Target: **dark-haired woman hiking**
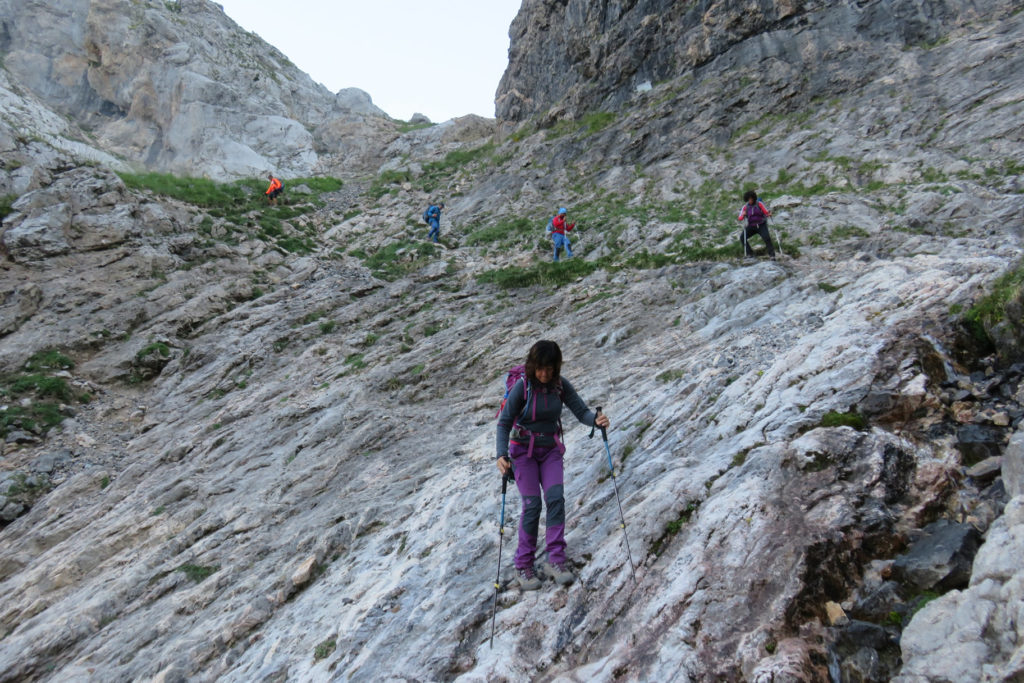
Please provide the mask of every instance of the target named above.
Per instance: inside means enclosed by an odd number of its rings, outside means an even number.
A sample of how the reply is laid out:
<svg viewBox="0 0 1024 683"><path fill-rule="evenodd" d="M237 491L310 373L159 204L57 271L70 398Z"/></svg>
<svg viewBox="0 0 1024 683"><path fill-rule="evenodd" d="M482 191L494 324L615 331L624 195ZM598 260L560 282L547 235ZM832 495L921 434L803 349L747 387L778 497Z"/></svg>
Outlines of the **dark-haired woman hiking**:
<svg viewBox="0 0 1024 683"><path fill-rule="evenodd" d="M772 214L764 204L759 199L757 193L753 190L748 190L744 195L744 204L739 213L738 221L742 223L746 219L746 225L742 233L742 239L745 255L748 257L753 256L753 252L749 245L749 238L758 233L764 241L770 258L775 260L775 253L769 233L767 221Z"/></svg>
<svg viewBox="0 0 1024 683"><path fill-rule="evenodd" d="M565 585L575 580L566 559L564 492L563 487L563 456L565 449L561 437L560 418L563 406L567 406L582 424L607 428L610 424L607 416L590 411L568 380L561 377L562 353L554 341L540 340L530 347L523 370L523 376L513 384L499 416L497 428L497 467L503 476L512 469L523 502L515 562L517 576L513 584L524 590L537 590L542 584L534 566L543 496L546 507L546 548L548 560L544 569L558 584Z"/></svg>

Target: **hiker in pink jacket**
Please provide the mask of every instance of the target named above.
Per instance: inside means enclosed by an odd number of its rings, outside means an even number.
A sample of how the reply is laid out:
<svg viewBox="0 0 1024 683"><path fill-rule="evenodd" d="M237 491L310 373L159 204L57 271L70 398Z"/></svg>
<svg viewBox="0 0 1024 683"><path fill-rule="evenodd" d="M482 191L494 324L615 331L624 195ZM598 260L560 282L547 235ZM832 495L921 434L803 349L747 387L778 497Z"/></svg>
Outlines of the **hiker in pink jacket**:
<svg viewBox="0 0 1024 683"><path fill-rule="evenodd" d="M769 256L774 260L775 256L774 248L769 233L767 221L771 214L767 207L759 200L755 191L749 189L744 195L745 203L739 213L738 221L742 223L746 219L746 225L742 233L742 239L745 256L749 257L753 256L753 252L749 245L749 238L755 234L759 234L765 242Z"/></svg>

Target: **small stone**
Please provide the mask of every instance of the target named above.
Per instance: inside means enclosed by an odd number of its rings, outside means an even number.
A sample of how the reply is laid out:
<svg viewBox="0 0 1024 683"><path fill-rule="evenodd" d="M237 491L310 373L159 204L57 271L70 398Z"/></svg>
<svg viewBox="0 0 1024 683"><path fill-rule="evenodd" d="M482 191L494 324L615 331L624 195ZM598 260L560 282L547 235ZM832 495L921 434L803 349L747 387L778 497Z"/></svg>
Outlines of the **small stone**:
<svg viewBox="0 0 1024 683"><path fill-rule="evenodd" d="M1003 412L997 412L991 417L991 421L993 425L1004 427L1009 426L1010 422L1010 417L1007 413Z"/></svg>
<svg viewBox="0 0 1024 683"><path fill-rule="evenodd" d="M55 467L57 458L56 454L50 453L46 453L36 458L29 466L30 471L44 474L48 474L52 473Z"/></svg>
<svg viewBox="0 0 1024 683"><path fill-rule="evenodd" d="M7 522L15 521L25 510L25 506L14 501L9 501L0 511L0 520Z"/></svg>
<svg viewBox="0 0 1024 683"><path fill-rule="evenodd" d="M20 430L13 430L8 433L5 440L7 444L39 443L39 439L31 434Z"/></svg>
<svg viewBox="0 0 1024 683"><path fill-rule="evenodd" d="M1001 456L993 456L979 462L966 470L967 475L980 482L984 482L993 479L1001 472L1003 459Z"/></svg>
<svg viewBox="0 0 1024 683"><path fill-rule="evenodd" d="M975 413L971 404L963 401L954 401L951 407L952 414L954 419L961 424L969 424L975 419Z"/></svg>
<svg viewBox="0 0 1024 683"><path fill-rule="evenodd" d="M76 443L80 446L84 448L90 448L96 445L96 440L87 434L83 433L79 433L76 437Z"/></svg>
<svg viewBox="0 0 1024 683"><path fill-rule="evenodd" d="M828 601L825 605L828 620L830 625L835 626L842 626L849 623L849 619L841 605L833 601Z"/></svg>
<svg viewBox="0 0 1024 683"><path fill-rule="evenodd" d="M292 584L296 587L306 584L311 578L312 572L316 565L316 557L309 557L299 565L291 577Z"/></svg>

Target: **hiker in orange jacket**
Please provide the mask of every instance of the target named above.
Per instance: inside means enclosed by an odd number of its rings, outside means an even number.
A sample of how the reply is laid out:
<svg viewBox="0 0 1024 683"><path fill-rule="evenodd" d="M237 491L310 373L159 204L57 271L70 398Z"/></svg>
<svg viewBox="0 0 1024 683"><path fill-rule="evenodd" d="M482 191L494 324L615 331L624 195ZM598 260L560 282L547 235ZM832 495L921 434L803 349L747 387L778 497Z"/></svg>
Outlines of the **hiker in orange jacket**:
<svg viewBox="0 0 1024 683"><path fill-rule="evenodd" d="M271 182L265 193L271 205L277 205L277 198L283 191L283 186L282 182L271 174L268 174L267 178Z"/></svg>

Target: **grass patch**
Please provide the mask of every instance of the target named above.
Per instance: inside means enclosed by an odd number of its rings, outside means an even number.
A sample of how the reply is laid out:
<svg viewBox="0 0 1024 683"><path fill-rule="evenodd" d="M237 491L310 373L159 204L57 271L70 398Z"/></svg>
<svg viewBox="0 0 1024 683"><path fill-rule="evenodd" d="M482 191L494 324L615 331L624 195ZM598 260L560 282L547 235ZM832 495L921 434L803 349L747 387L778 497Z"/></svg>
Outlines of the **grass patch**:
<svg viewBox="0 0 1024 683"><path fill-rule="evenodd" d="M650 551L654 556L659 556L672 539L692 517L693 513L697 510L700 504L699 501L692 500L688 503L676 520L668 522L661 536L653 542Z"/></svg>
<svg viewBox="0 0 1024 683"><path fill-rule="evenodd" d="M31 480L24 472L18 472L13 475L14 482L8 486L7 490L2 493L9 498L18 498L24 502L28 502L37 498L48 491L50 487L48 480L41 482L34 478Z"/></svg>
<svg viewBox="0 0 1024 683"><path fill-rule="evenodd" d="M190 564L183 564L176 569L182 572L187 576L187 578L195 583L200 583L213 574L220 570L220 565L205 566Z"/></svg>
<svg viewBox="0 0 1024 683"><path fill-rule="evenodd" d="M822 416L821 423L821 427L831 427L848 426L858 430L862 430L866 429L868 425L867 420L864 416L855 411L842 412L834 411L829 411Z"/></svg>
<svg viewBox="0 0 1024 683"><path fill-rule="evenodd" d="M362 259L365 266L372 271L374 276L387 281L394 281L425 266L436 253L433 246L424 242L399 241L383 247L370 254L360 251L351 254Z"/></svg>
<svg viewBox="0 0 1024 683"><path fill-rule="evenodd" d="M685 371L681 369L677 369L673 370L666 370L656 376L656 379L661 382L666 383L680 379L685 375Z"/></svg>
<svg viewBox="0 0 1024 683"><path fill-rule="evenodd" d="M591 135L600 131L612 124L618 116L614 112L602 111L588 113L583 116L580 122L580 128L585 131L587 135Z"/></svg>
<svg viewBox="0 0 1024 683"><path fill-rule="evenodd" d="M986 345L993 345L987 330L1007 319L1007 305L1021 299L1024 294L1024 259L1015 266L996 279L989 293L977 303L969 308L963 316L963 323L970 333L980 342Z"/></svg>
<svg viewBox="0 0 1024 683"><path fill-rule="evenodd" d="M342 181L329 177L294 178L285 180L286 192L280 204L272 206L267 204L263 194L266 183L261 179L252 178L223 183L204 178L183 177L159 173L132 174L123 172L120 177L130 189L148 191L194 205L206 214L198 226L197 233L206 238L205 247L220 242L236 244L245 239L259 238L284 253L310 253L315 247L311 228L298 228L284 222L307 214L324 204L319 195L341 189ZM287 188L303 184L311 190L311 195L295 195L293 200L287 193Z"/></svg>
<svg viewBox="0 0 1024 683"><path fill-rule="evenodd" d="M11 396L20 396L31 394L38 398L54 398L67 402L73 400L73 392L64 378L50 376L42 374L27 374L13 377L7 386Z"/></svg>
<svg viewBox="0 0 1024 683"><path fill-rule="evenodd" d="M909 601L911 606L910 609L902 619L902 626L908 624L916 613L918 612L928 604L941 596L940 593L933 591L925 591L915 596Z"/></svg>
<svg viewBox="0 0 1024 683"><path fill-rule="evenodd" d="M437 124L427 121L418 123L414 123L407 121L395 120L396 128L400 134L403 134L414 131L432 127Z"/></svg>
<svg viewBox="0 0 1024 683"><path fill-rule="evenodd" d="M498 246L504 246L523 241L531 236L539 237L542 227L539 222L523 217L516 218L505 218L494 224L480 228L468 234L463 240L463 244L467 246L489 245Z"/></svg>
<svg viewBox="0 0 1024 683"><path fill-rule="evenodd" d="M364 360L364 354L360 353L355 353L345 357L344 363L355 369L362 369L368 366Z"/></svg>
<svg viewBox="0 0 1024 683"><path fill-rule="evenodd" d="M460 172L467 172L474 168L480 168L500 162L501 158L496 155L494 143L490 142L475 148L454 150L448 153L444 159L423 164L421 173L416 177L408 170L388 170L380 173L373 180L366 194L373 199L378 199L387 193L396 193L402 184L408 183L420 191L431 193Z"/></svg>
<svg viewBox="0 0 1024 683"><path fill-rule="evenodd" d="M333 638L328 638L317 645L314 650L314 660L317 661L324 659L331 655L336 650L336 640Z"/></svg>
<svg viewBox="0 0 1024 683"><path fill-rule="evenodd" d="M442 322L432 322L425 325L422 333L424 337L432 336L436 334L447 326Z"/></svg>
<svg viewBox="0 0 1024 683"><path fill-rule="evenodd" d="M45 435L51 428L60 424L66 418L61 405L74 402L87 403L92 399L88 393L75 391L64 377L53 376L55 372L65 371L74 367L74 361L57 351L51 349L36 353L27 360L24 366L25 373L0 376L0 438L6 437L11 430L18 429L38 435Z"/></svg>
<svg viewBox="0 0 1024 683"><path fill-rule="evenodd" d="M575 258L566 261L558 262L540 262L528 267L509 266L505 268L486 271L477 276L477 280L482 283L492 283L504 289L515 289L539 285L562 286L593 273L602 266L597 262L590 262Z"/></svg>
<svg viewBox="0 0 1024 683"><path fill-rule="evenodd" d="M577 120L567 119L557 121L547 132L547 139L556 139L568 135L583 133L584 137L592 135L606 128L614 122L617 116L614 112L603 111L589 112Z"/></svg>
<svg viewBox="0 0 1024 683"><path fill-rule="evenodd" d="M0 221L1 221L12 212L12 206L17 197L16 195L10 194L6 195L0 196Z"/></svg>
<svg viewBox="0 0 1024 683"><path fill-rule="evenodd" d="M139 350L136 355L136 359L141 359L151 354L157 354L164 358L170 357L170 346L163 342L154 342Z"/></svg>
<svg viewBox="0 0 1024 683"><path fill-rule="evenodd" d="M39 352L30 357L23 367L28 372L39 372L49 370L71 370L74 366L74 362L68 357L56 350L51 349Z"/></svg>

